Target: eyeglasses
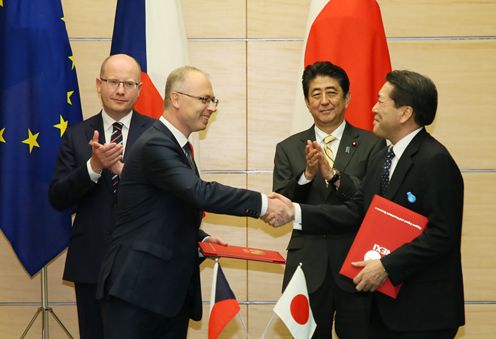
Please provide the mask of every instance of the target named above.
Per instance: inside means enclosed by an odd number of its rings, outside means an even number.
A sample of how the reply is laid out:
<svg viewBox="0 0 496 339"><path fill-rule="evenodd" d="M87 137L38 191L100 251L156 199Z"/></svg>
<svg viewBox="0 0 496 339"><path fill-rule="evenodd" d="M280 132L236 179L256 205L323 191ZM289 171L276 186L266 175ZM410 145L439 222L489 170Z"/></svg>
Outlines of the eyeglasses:
<svg viewBox="0 0 496 339"><path fill-rule="evenodd" d="M214 104L214 107L217 107L219 103L219 99L215 98L216 97L204 96L200 97L187 94L182 92L176 91L178 93L182 95L183 95L200 100L203 104L207 104L210 105L210 103Z"/></svg>
<svg viewBox="0 0 496 339"><path fill-rule="evenodd" d="M122 83L124 88L128 90L135 89L139 87L140 85L141 84L133 81L122 81L115 79L110 79L100 78L100 80L104 82L112 89L117 89L120 85Z"/></svg>

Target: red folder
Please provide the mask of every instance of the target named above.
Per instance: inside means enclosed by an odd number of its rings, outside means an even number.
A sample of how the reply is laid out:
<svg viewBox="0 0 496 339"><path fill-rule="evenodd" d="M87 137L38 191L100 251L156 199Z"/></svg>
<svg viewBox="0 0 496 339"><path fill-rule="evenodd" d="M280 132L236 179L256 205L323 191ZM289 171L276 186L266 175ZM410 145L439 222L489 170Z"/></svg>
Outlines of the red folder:
<svg viewBox="0 0 496 339"><path fill-rule="evenodd" d="M363 220L359 230L352 245L340 271L340 273L352 279L360 272L362 268L352 266L351 262L373 259L379 259L393 251L402 245L413 240L422 233L426 226L428 221L426 217L382 197L375 195ZM391 297L396 298L400 289L401 285L395 286L388 279L376 290Z"/></svg>
<svg viewBox="0 0 496 339"><path fill-rule="evenodd" d="M203 254L207 257L224 257L247 260L256 261L270 262L277 263L285 263L286 261L279 252L271 250L262 249L256 248L252 248L227 245L229 246L223 246L218 244L205 242L199 242L200 249Z"/></svg>

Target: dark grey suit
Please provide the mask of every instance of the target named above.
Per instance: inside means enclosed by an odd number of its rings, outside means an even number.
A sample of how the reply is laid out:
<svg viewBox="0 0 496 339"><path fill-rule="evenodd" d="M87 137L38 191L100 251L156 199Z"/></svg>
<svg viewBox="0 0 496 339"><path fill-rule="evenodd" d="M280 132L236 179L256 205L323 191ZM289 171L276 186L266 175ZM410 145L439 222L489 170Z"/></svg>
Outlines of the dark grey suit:
<svg viewBox="0 0 496 339"><path fill-rule="evenodd" d="M287 248L288 254L283 286L287 285L299 263L303 263L303 269L306 278L312 306L312 310L317 322L316 337L329 337L331 332L332 317L336 306L333 299L337 294L331 290L336 288L351 293L355 292L354 285L351 280L339 274L341 266L357 231L359 225L353 222L348 227L331 230L324 235L313 235L294 230ZM298 185L298 180L304 171L306 166L305 147L307 140L315 140L315 130L313 125L310 129L296 134L279 143L276 148L273 187L274 191L283 194L295 202L316 205L321 204L342 205L345 197L338 193L331 184L328 188L320 174L310 183L305 185ZM369 132L357 128L347 123L346 124L335 160L334 167L359 179L363 178L372 156L385 147L385 141L374 136ZM337 321L342 336L346 337L346 328L357 325L344 325L341 331L341 324ZM339 320L339 310L336 311ZM328 279L332 279L331 285Z"/></svg>
<svg viewBox="0 0 496 339"><path fill-rule="evenodd" d="M384 197L428 217L429 221L426 230L413 241L402 246L381 259L384 266L393 284L403 284L396 300L379 293L375 294L375 304L385 324L390 330L403 332L455 330L464 323L464 302L460 247L462 222L464 185L460 170L444 146L422 129L407 146L394 171L387 191ZM303 229L311 233L326 233L342 221L344 210L338 210L330 206L318 206L302 205ZM352 210L358 208L364 212L368 207L374 195L380 193L380 179L386 152L384 149L376 158L369 168L362 190L348 203ZM411 199L407 198L413 194L416 199Z"/></svg>
<svg viewBox="0 0 496 339"><path fill-rule="evenodd" d="M118 298L153 316L160 316L164 319L170 319L179 315L196 320L201 319L202 309L199 270L198 243L206 234L199 230L203 211L241 216L258 217L261 209L261 195L256 192L229 187L215 182L204 182L190 165L184 152L171 132L161 121L157 121L136 143L127 161L120 183L116 225L112 235L112 243L106 254L99 281L98 297ZM133 338L132 324L106 322L104 313L104 326L108 327L110 334L121 333L126 337ZM132 330L127 331L129 324Z"/></svg>
<svg viewBox="0 0 496 339"><path fill-rule="evenodd" d="M73 208L76 214L71 232L65 265L63 280L76 282L76 300L78 304L78 312L81 337L95 339L102 337L100 314L99 306L96 301L96 285L104 251L110 240L110 235L114 222L114 207L116 200L111 181L111 173L103 169L101 178L96 184L90 179L86 164L91 155L91 147L89 143L96 129L99 133L99 140L101 144L105 143L102 114L100 113L68 129L62 141L56 165L50 185L49 194L49 200L54 207L59 210ZM130 123L130 127L126 143L125 158L136 140L155 120L134 112ZM87 297L83 290L88 290ZM85 289L80 288L84 283Z"/></svg>

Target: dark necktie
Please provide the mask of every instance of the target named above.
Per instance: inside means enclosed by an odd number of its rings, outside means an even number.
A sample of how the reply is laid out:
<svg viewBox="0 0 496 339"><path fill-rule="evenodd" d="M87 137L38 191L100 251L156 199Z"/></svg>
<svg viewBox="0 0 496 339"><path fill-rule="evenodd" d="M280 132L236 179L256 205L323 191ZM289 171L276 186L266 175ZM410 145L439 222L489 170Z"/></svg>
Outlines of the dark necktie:
<svg viewBox="0 0 496 339"><path fill-rule="evenodd" d="M123 142L122 128L123 124L120 122L114 122L112 126L113 126L113 129L111 137L111 142L118 144L122 144ZM112 174L112 182L113 192L116 193L117 191L120 179L118 175L116 174Z"/></svg>
<svg viewBox="0 0 496 339"><path fill-rule="evenodd" d="M384 164L383 169L384 170L381 178L381 193L384 194L387 190L389 183L390 172L392 161L395 155L393 149L393 147L390 147L387 152Z"/></svg>
<svg viewBox="0 0 496 339"><path fill-rule="evenodd" d="M183 149L185 153L189 163L192 169L194 169L196 172L196 166L193 157L192 151L192 147L190 143L188 141L183 147Z"/></svg>

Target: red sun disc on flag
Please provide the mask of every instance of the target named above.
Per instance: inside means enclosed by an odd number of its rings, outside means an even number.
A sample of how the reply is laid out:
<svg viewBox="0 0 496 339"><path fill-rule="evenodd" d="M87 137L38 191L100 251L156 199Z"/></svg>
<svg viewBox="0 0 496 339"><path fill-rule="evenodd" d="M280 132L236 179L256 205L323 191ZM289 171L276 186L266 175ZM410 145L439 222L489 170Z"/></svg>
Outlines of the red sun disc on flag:
<svg viewBox="0 0 496 339"><path fill-rule="evenodd" d="M295 295L292 300L290 306L290 311L293 318L298 324L303 325L307 323L309 318L309 307L308 298L302 294Z"/></svg>

